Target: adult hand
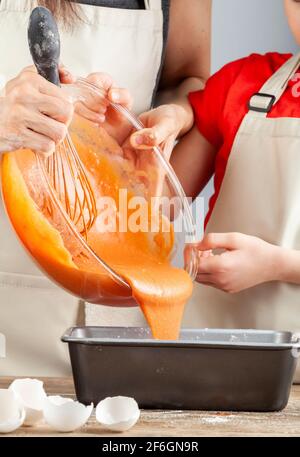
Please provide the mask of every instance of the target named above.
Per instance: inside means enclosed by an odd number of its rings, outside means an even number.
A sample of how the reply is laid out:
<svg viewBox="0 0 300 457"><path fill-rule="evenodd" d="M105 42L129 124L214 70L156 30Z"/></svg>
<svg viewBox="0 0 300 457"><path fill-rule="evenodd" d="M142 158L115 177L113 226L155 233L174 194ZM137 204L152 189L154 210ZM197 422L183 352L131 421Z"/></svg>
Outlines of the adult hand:
<svg viewBox="0 0 300 457"><path fill-rule="evenodd" d="M203 240L197 246L200 252L204 251L206 255L199 255L197 281L201 283L224 291L230 293L236 293L265 282L279 280L280 274L280 247L268 243L258 238L238 233L212 233L205 236ZM214 250L223 250L221 254L215 255L211 252Z"/></svg>
<svg viewBox="0 0 300 457"><path fill-rule="evenodd" d="M59 88L47 81L36 72L35 68L32 66L24 69L18 76L7 83L4 97L0 99L0 152L12 151L21 148L29 148L40 153L47 155L51 154L55 148L65 137L67 132L67 127L71 120L73 115L73 104L69 101L69 97L65 94Z"/></svg>
<svg viewBox="0 0 300 457"><path fill-rule="evenodd" d="M84 101L80 101L76 103L76 113L85 118L97 124L102 124L106 121L111 124L119 120L119 114L110 106L109 102L117 103L129 109L132 107L132 98L128 90L117 87L111 76L105 73L93 73L86 77L86 80L93 84L100 89L98 96L97 97L97 92L92 92L88 89L84 94ZM62 75L62 82L70 83L74 82L74 78L68 72Z"/></svg>
<svg viewBox="0 0 300 457"><path fill-rule="evenodd" d="M179 105L173 104L159 106L158 108L157 108L145 113L140 116L141 121L146 128L133 134L131 138L131 145L137 149L152 149L153 147L163 145L167 140L169 144L174 142L184 127L186 125L191 122L192 112L188 112ZM168 147L164 154L166 159L169 160L172 152L172 148Z"/></svg>

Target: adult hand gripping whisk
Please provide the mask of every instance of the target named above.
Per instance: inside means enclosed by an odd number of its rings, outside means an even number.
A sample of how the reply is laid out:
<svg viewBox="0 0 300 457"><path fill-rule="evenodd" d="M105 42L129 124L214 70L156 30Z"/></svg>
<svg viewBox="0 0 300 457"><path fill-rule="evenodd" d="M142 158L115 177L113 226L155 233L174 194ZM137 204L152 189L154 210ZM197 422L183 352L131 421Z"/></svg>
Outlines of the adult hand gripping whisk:
<svg viewBox="0 0 300 457"><path fill-rule="evenodd" d="M49 189L56 204L60 205L71 221L82 236L86 239L89 231L96 219L97 215L97 210L95 196L83 164L78 154L71 138L68 133L65 139L48 159L42 160L37 153L37 157L41 169ZM53 16L49 10L43 7L36 7L32 12L30 17L28 29L28 42L30 51L35 65L39 74L52 83L59 86L60 82L58 66L60 57L60 38L58 28ZM51 207L47 209L51 211Z"/></svg>

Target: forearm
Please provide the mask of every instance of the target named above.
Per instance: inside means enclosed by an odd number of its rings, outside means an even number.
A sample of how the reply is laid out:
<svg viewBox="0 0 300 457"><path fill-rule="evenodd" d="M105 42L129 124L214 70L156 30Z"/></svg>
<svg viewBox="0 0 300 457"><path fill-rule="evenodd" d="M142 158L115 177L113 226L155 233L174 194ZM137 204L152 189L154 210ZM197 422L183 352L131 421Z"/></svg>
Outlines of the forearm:
<svg viewBox="0 0 300 457"><path fill-rule="evenodd" d="M171 164L188 197L196 198L203 189L214 173L216 152L215 148L201 135L196 126L194 126L189 133L187 133L177 145L173 152L171 159Z"/></svg>
<svg viewBox="0 0 300 457"><path fill-rule="evenodd" d="M182 127L180 131L179 136L183 136L189 131L190 131L194 124L194 117L193 110L189 102L188 98L188 94L194 91L201 90L205 86L205 81L199 78L192 77L188 77L177 86L175 87L169 87L159 91L155 104L157 106L169 104L174 106L177 117L178 116L180 124Z"/></svg>

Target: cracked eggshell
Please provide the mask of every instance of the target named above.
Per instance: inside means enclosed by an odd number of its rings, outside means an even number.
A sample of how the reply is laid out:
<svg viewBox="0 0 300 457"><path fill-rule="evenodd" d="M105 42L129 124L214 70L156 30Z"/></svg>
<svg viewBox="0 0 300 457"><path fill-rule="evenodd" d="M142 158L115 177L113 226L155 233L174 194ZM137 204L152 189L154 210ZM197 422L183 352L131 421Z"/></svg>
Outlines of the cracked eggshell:
<svg viewBox="0 0 300 457"><path fill-rule="evenodd" d="M71 432L76 430L83 426L88 420L93 410L93 404L86 406L69 398L64 398L60 396L49 396L44 401L44 409L43 407L44 418L48 425L56 431L61 432Z"/></svg>
<svg viewBox="0 0 300 457"><path fill-rule="evenodd" d="M140 416L140 411L137 403L134 399L129 397L118 396L116 397L109 397L103 400L97 405L96 410L96 420L108 429L113 431L122 432L126 431L133 427L137 422Z"/></svg>
<svg viewBox="0 0 300 457"><path fill-rule="evenodd" d="M43 403L46 397L46 394L43 387L43 382L39 380L26 378L27 379L17 379L13 381L9 387L14 393L21 406L25 408L25 420L24 425L28 426L32 426L40 422L43 418Z"/></svg>
<svg viewBox="0 0 300 457"><path fill-rule="evenodd" d="M14 431L20 427L24 423L25 417L25 411L23 407L21 407L13 392L8 389L0 389L0 433L9 433Z"/></svg>

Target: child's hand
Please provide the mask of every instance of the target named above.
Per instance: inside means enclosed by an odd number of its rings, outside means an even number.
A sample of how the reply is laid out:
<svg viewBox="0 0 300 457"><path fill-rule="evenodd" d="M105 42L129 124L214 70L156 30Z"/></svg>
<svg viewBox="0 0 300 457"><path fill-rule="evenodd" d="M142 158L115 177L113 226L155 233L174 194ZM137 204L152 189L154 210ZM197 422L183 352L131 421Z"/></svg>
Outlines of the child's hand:
<svg viewBox="0 0 300 457"><path fill-rule="evenodd" d="M173 104L159 106L159 107L141 115L140 118L141 122L145 125L145 129L133 134L131 138L131 143L134 148L139 149L151 149L155 146L161 145L168 140L175 141L184 127L188 122L187 118L188 116L187 112L181 106ZM173 149L167 147L168 151L166 159L169 160L169 159Z"/></svg>
<svg viewBox="0 0 300 457"><path fill-rule="evenodd" d="M229 293L236 293L262 283L271 281L278 280L280 276L279 247L270 244L258 238L237 233L228 233L224 234L216 233L205 236L202 242L197 246L200 251L208 251L217 250L226 251L219 255L199 255L199 261L197 281L203 284L220 289Z"/></svg>

